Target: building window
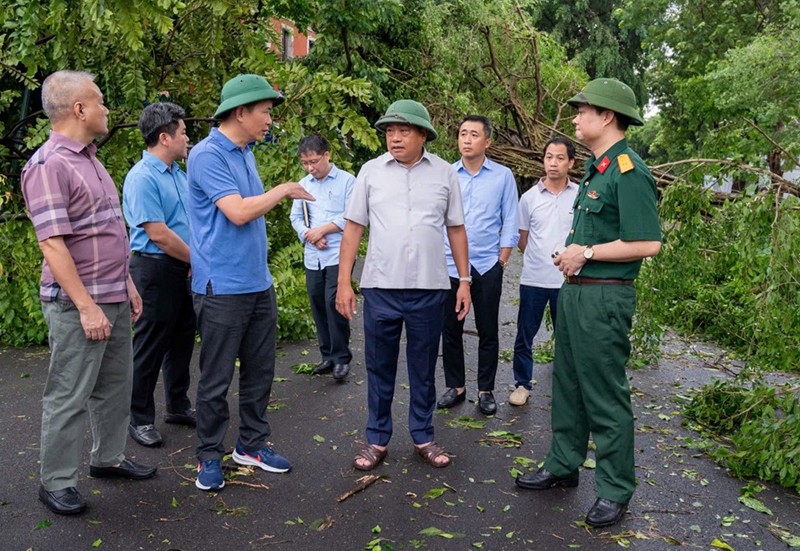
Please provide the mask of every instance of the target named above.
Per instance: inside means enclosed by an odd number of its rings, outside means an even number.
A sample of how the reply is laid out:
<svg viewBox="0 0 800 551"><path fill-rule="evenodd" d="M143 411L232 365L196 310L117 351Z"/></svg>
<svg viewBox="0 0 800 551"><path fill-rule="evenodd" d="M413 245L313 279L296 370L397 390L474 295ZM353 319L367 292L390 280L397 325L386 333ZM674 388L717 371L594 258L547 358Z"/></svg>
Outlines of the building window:
<svg viewBox="0 0 800 551"><path fill-rule="evenodd" d="M291 29L283 26L282 33L282 60L285 61L291 59L293 56L293 34Z"/></svg>

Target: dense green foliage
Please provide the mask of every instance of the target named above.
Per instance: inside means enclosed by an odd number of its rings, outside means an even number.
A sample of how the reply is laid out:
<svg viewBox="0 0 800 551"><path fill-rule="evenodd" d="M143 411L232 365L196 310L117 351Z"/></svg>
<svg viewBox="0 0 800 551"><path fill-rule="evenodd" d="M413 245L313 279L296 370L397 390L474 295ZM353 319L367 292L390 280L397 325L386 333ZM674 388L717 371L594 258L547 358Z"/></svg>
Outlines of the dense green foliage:
<svg viewBox="0 0 800 551"><path fill-rule="evenodd" d="M777 388L761 380L747 381L736 380L724 382L718 381L706 387L694 395L684 408L684 414L693 422L689 425L705 436L713 437L713 441L690 442L703 450L738 477L754 477L761 480L774 482L800 492L800 399L798 395L799 388L786 385Z"/></svg>
<svg viewBox="0 0 800 551"><path fill-rule="evenodd" d="M727 202L719 207L710 203L711 194L689 184L675 184L668 187L662 196L660 211L665 235L665 244L660 254L646 265L639 283L642 288L657 291L640 293L640 307L649 311L660 322L685 332L706 336L740 353L756 365L767 369L796 370L800 364L800 297L797 291L800 278L800 266L797 262L800 240L800 205L795 197L790 196L778 201L772 193L757 194L748 200Z"/></svg>
<svg viewBox="0 0 800 551"><path fill-rule="evenodd" d="M647 84L653 101L659 109L659 115L648 123L658 127L651 143L655 160L663 162L696 157L743 160L758 166L768 166L774 172L791 170L800 155L800 129L797 124L800 109L792 86L795 79L793 72L800 64L800 3L796 0L713 0L700 2L661 0L623 0L620 15L622 29L643 30L644 57L649 67Z"/></svg>
<svg viewBox="0 0 800 551"><path fill-rule="evenodd" d="M144 103L165 95L186 109L188 117L198 119L187 128L194 142L205 136L210 128L207 119L218 103L221 84L240 71L263 74L287 93L287 102L274 111L275 124L270 141L257 147L256 155L266 187L302 176L295 146L303 135L317 132L326 135L332 143L335 161L345 168L351 168L352 146L373 150L378 146L377 135L357 108L371 103L374 89L367 81L347 77L323 68L312 73L298 64L281 64L268 44L276 39L268 13L258 1L205 0L188 5L176 0L108 4L91 0L80 2L17 0L0 8L0 95L0 173L9 176L0 180L1 214L14 222L0 223L0 301L3 319L0 334L1 343L18 345L43 342L46 333L36 295L41 258L29 221L19 218L24 212L18 176L25 159L46 139L49 125L38 109L41 77L61 68L83 69L95 73L110 110L110 134L99 143L99 156L119 186L144 147L135 125ZM302 282L302 258L279 250L298 241L288 223L289 204L285 202L268 215L272 256L283 260L273 267L278 284L297 286ZM279 305L282 338L307 338L313 335L309 311L296 306L301 287L277 290L294 298Z"/></svg>

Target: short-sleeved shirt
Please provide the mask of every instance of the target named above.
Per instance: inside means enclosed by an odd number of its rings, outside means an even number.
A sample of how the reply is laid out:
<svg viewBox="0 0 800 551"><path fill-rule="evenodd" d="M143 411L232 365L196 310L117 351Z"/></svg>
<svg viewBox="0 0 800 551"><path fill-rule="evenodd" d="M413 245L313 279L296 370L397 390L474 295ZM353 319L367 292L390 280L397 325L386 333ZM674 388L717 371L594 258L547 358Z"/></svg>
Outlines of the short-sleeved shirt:
<svg viewBox="0 0 800 551"><path fill-rule="evenodd" d="M534 186L523 194L519 203L519 230L529 232L523 259L523 267L520 279L521 285L553 289L560 288L564 281L563 273L553 264L552 253L558 246L563 246L572 226L574 201L578 193L578 185L568 180L566 187L556 195L548 190L541 179Z"/></svg>
<svg viewBox="0 0 800 551"><path fill-rule="evenodd" d="M251 146L240 147L214 127L208 136L193 147L188 158L189 212L191 234L190 245L193 292L205 295L209 284L214 295L231 295L253 293L266 290L274 284L267 263L267 237L264 217L259 217L238 227L214 204L221 198L236 194L244 198L264 194L264 188L259 176Z"/></svg>
<svg viewBox="0 0 800 551"><path fill-rule="evenodd" d="M574 204L575 211L573 227L565 244L594 245L618 240L627 241L661 241L661 233L657 210L657 193L655 181L646 165L636 153L629 148L626 139L621 139L599 158L592 157L587 160L585 167L586 174L581 182L579 192ZM596 261L592 260L585 264L581 272L581 277L633 279L637 276L641 265L641 260L622 263Z"/></svg>
<svg viewBox="0 0 800 551"><path fill-rule="evenodd" d="M135 164L126 176L123 188L123 212L130 228L131 250L149 254L165 254L152 240L142 226L146 223L162 222L188 245L190 239L189 222L187 209L188 199L188 184L186 174L175 161L169 166L156 156L144 150L141 160Z"/></svg>
<svg viewBox="0 0 800 551"><path fill-rule="evenodd" d="M370 228L367 254L360 284L363 288L408 289L450 289L442 237L443 227L464 225L463 208L458 180L451 165L434 154L424 151L421 159L409 169L387 153L365 163L360 171L345 215L346 219Z"/></svg>
<svg viewBox="0 0 800 551"><path fill-rule="evenodd" d="M97 148L94 144L84 145L52 130L49 139L33 154L22 170L22 188L28 212L40 242L53 237L62 237L76 267L79 278L95 303L119 303L128 300L127 286L129 259L129 244L116 187L109 174L96 157ZM56 281L46 260L43 264L40 285L40 297L42 301L71 300Z"/></svg>
<svg viewBox="0 0 800 551"><path fill-rule="evenodd" d="M518 206L518 195L515 179L510 169L485 157L482 166L474 176L464 166L461 159L452 165L459 180L465 217L465 225L467 232L470 265L482 276L497 263L501 248L513 248L518 243L519 235L517 226ZM445 235L445 249L450 277L456 278L459 276L448 241Z"/></svg>
<svg viewBox="0 0 800 551"><path fill-rule="evenodd" d="M332 165L329 174L319 181L310 174L298 182L314 197L315 201L294 200L289 220L304 246L304 266L312 271L339 264L339 249L342 236L341 231L326 234L327 248L320 249L305 240L304 235L308 229L333 223L342 231L345 225L344 213L355 182L355 176ZM307 227L303 211L303 202L306 206L309 218Z"/></svg>

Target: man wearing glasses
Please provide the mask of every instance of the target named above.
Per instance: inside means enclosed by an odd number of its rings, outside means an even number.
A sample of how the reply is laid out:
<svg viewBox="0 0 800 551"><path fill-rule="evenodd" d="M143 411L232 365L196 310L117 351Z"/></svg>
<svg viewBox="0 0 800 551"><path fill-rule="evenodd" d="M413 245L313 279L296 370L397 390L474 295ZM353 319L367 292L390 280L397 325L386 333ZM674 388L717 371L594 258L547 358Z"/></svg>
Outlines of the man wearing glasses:
<svg viewBox="0 0 800 551"><path fill-rule="evenodd" d="M323 136L313 135L303 138L300 142L298 152L302 166L309 174L299 182L317 200L313 202L294 200L290 216L290 221L304 247L304 261L307 287L312 314L316 325L321 361L314 369L314 374L332 373L335 380L343 381L349 373L352 354L349 347L350 329L349 321L337 312L335 304L339 269L339 247L345 223L344 212L356 179L353 175L336 167L330 160L330 145Z"/></svg>

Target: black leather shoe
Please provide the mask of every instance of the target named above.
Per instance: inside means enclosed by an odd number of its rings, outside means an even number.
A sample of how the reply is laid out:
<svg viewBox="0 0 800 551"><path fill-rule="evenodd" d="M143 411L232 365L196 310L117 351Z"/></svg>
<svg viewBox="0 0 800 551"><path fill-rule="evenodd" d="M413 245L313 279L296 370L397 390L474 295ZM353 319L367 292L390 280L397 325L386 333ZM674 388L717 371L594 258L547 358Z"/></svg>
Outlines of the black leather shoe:
<svg viewBox="0 0 800 551"><path fill-rule="evenodd" d="M313 375L320 375L330 373L334 368L334 363L330 360L324 360L316 365L313 371Z"/></svg>
<svg viewBox="0 0 800 551"><path fill-rule="evenodd" d="M95 478L123 478L133 480L141 480L153 477L157 471L157 467L146 465L136 463L126 458L118 466L100 467L90 465L89 475Z"/></svg>
<svg viewBox="0 0 800 551"><path fill-rule="evenodd" d="M333 369L333 378L340 381L346 378L350 370L350 365L346 363L344 364L336 364Z"/></svg>
<svg viewBox="0 0 800 551"><path fill-rule="evenodd" d="M460 403L465 401L466 397L466 390L459 394L456 388L448 388L446 392L440 398L437 403L437 408L451 408Z"/></svg>
<svg viewBox="0 0 800 551"><path fill-rule="evenodd" d="M578 486L579 480L579 473L569 477L559 477L548 471L542 467L537 472L521 474L517 476L515 482L518 487L526 489L541 490L549 489L555 487L574 487Z"/></svg>
<svg viewBox="0 0 800 551"><path fill-rule="evenodd" d="M486 392L484 393L479 393L478 404L480 411L485 415L494 415L497 410L497 404L492 392Z"/></svg>
<svg viewBox="0 0 800 551"><path fill-rule="evenodd" d="M80 513L85 510L86 506L84 499L75 487L70 487L60 490L49 492L42 486L40 486L39 493L39 498L52 512L63 515L72 515Z"/></svg>
<svg viewBox="0 0 800 551"><path fill-rule="evenodd" d="M619 522L623 517L627 508L627 504L620 503L609 500L598 498L586 516L585 523L593 527L598 528L611 526Z"/></svg>
<svg viewBox="0 0 800 551"><path fill-rule="evenodd" d="M151 424L147 425L141 425L139 426L129 425L128 430L130 437L139 444L146 447L158 447L162 445L163 441L159 432L155 429L154 425Z"/></svg>
<svg viewBox="0 0 800 551"><path fill-rule="evenodd" d="M196 427L196 410L193 408L188 408L185 412L179 413L173 413L167 412L164 417L165 423L181 425L192 427Z"/></svg>

